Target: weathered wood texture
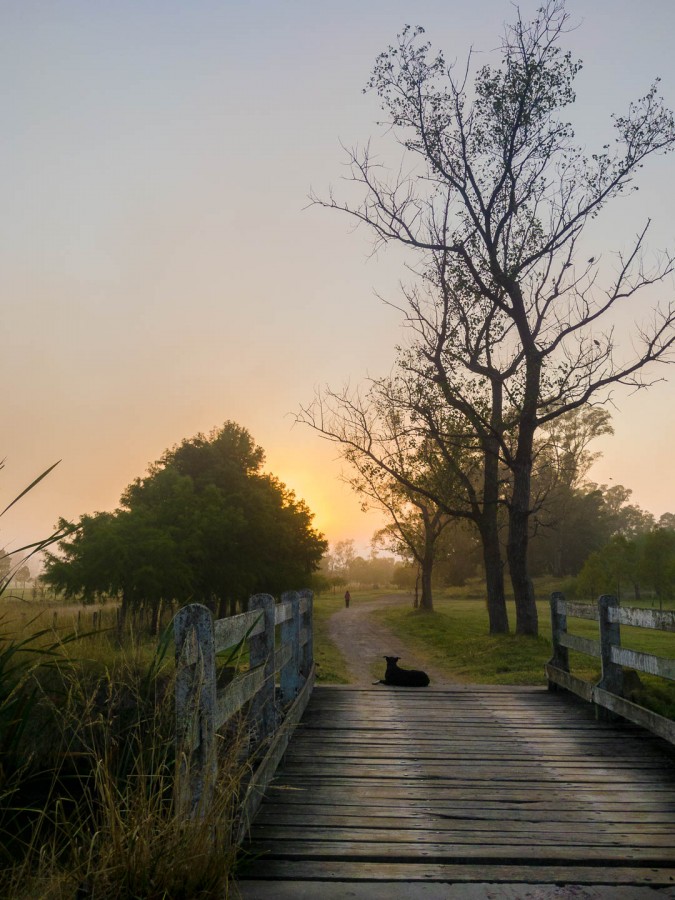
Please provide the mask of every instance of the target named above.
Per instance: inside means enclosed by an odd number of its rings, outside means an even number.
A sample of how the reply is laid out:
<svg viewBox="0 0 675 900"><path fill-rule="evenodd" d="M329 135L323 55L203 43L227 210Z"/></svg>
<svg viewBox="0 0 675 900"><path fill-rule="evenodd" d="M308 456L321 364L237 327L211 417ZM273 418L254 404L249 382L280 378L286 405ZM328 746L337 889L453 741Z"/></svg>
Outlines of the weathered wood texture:
<svg viewBox="0 0 675 900"><path fill-rule="evenodd" d="M288 711L267 752L253 773L241 805L238 839L240 843L247 835L251 823L263 799L265 793L287 748L290 739L308 704L315 683L315 669L313 666L308 677Z"/></svg>
<svg viewBox="0 0 675 900"><path fill-rule="evenodd" d="M274 881L316 881L316 897L321 897L320 882L411 882L411 898L418 882L492 882L675 885L675 757L669 747L630 723L596 722L591 707L568 694L549 694L544 688L450 687L421 689L317 687L254 823L246 849L252 854L239 886L244 897L274 897Z"/></svg>
<svg viewBox="0 0 675 900"><path fill-rule="evenodd" d="M215 621L206 606L194 604L181 609L174 619L176 674L175 700L176 714L176 805L181 815L188 816L203 812L211 802L217 769L215 733L249 702L249 713L254 729L253 755L263 753L264 759L252 780L243 811L245 819L257 806L256 796L263 791L287 743L291 725L298 721L311 692L314 680L313 653L313 593L307 591L285 593L279 605L269 594L259 594L249 598L250 612ZM243 646L248 639L250 669L222 688L217 688L216 653ZM280 671L280 689L278 698L274 678ZM277 647L276 625L281 625L281 640ZM291 714L283 717L293 703Z"/></svg>
<svg viewBox="0 0 675 900"><path fill-rule="evenodd" d="M612 595L604 595L599 598L597 608L566 601L562 592L553 592L550 598L553 654L545 669L550 691L559 686L594 704L597 718L612 718L619 715L651 731L675 745L675 722L623 698L623 666L675 681L675 660L621 647L620 624L671 632L675 630L675 613L633 608L621 608L618 599ZM601 660L602 674L600 681L595 685L570 674L568 648ZM568 632L568 617L598 620L599 640L592 640Z"/></svg>

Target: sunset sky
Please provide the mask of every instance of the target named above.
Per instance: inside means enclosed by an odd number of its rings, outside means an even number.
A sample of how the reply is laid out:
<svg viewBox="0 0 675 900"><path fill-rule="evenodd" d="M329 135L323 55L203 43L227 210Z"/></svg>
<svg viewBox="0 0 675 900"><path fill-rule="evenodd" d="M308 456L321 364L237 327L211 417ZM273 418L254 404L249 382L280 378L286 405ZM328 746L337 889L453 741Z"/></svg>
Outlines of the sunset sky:
<svg viewBox="0 0 675 900"><path fill-rule="evenodd" d="M58 518L115 508L122 490L168 447L231 419L246 427L267 453L268 468L306 500L330 541L353 537L364 550L379 520L363 513L340 477L335 448L293 420L299 404L311 401L316 385L338 386L388 372L403 334L399 315L375 295L397 301L406 256L395 248L372 257L371 236L337 213L307 206L310 188L323 195L345 172L342 148L370 138L391 153L391 139L379 125L376 97L362 92L375 58L407 23L423 25L432 44L462 61L470 45L487 59L514 7L506 0L415 0L102 0L0 1L0 80L2 95L0 284L2 291L4 421L2 507L52 461L64 460L48 479L1 520L0 547L47 535ZM568 8L579 27L566 38L570 51L584 60L573 115L579 141L592 152L612 138L610 116L647 91L656 75L669 107L675 107L675 4L670 0L569 0ZM615 436L599 444L605 455L592 474L596 481L622 483L634 490L634 501L656 514L675 510L675 366L654 373L669 380L637 396L618 389L613 396ZM650 248L675 248L675 156L655 158L645 169L638 194L613 204L594 231L596 256L624 248L651 216ZM672 279L622 312L622 325L648 320L648 301L675 296ZM529 18L538 3L522 2L521 11Z"/></svg>

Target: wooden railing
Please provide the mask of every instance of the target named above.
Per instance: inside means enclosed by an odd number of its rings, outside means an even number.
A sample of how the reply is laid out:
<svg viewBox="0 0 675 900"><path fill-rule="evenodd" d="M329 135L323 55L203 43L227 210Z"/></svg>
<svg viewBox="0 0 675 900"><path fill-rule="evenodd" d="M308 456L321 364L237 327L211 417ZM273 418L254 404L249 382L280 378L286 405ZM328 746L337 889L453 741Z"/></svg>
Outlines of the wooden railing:
<svg viewBox="0 0 675 900"><path fill-rule="evenodd" d="M268 594L257 594L250 599L248 612L216 621L205 606L196 603L180 610L174 620L176 667L175 701L176 707L176 805L181 816L204 814L212 802L217 773L216 733L248 704L247 714L252 736L252 756L258 758L241 804L241 835L245 831L256 810L285 750L292 730L299 720L311 694L315 675L313 656L313 593L306 591L284 593L279 604ZM217 688L216 654L232 648L242 648L248 642L249 670L236 676L225 687ZM281 625L280 643L276 646L276 625ZM279 673L279 691L274 684Z"/></svg>
<svg viewBox="0 0 675 900"><path fill-rule="evenodd" d="M648 729L671 743L675 743L675 722L643 707L623 697L624 679L623 666L675 681L675 659L665 658L621 647L621 624L675 633L675 612L659 611L649 609L621 607L617 598L611 595L601 595L596 606L567 601L562 593L556 592L551 595L551 612L553 656L545 668L550 690L560 686L595 704L599 716L618 715ZM570 673L569 649L601 660L601 679L596 685ZM600 639L594 640L569 633L567 629L567 617L598 621Z"/></svg>

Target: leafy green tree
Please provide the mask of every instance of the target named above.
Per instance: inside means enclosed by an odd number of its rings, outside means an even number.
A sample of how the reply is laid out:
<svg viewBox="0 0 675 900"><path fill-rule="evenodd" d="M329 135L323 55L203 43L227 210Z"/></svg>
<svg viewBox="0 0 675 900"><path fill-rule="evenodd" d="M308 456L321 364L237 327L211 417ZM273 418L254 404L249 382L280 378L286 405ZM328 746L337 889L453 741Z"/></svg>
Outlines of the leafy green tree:
<svg viewBox="0 0 675 900"><path fill-rule="evenodd" d="M621 597L625 586L630 585L636 601L640 599L641 586L652 588L662 608L663 600L671 600L675 595L675 530L657 527L647 532L630 537L621 532L616 532L602 548L589 555L577 579L577 585L580 592L592 597L602 593L611 593Z"/></svg>
<svg viewBox="0 0 675 900"><path fill-rule="evenodd" d="M421 610L433 611L433 574L439 538L451 520L438 506L428 499L413 492L401 492L398 500L392 499L397 492L393 491L389 494L389 498L384 505L393 521L378 532L377 538L386 547L399 556L414 562L418 569L421 581L421 596L419 603Z"/></svg>
<svg viewBox="0 0 675 900"><path fill-rule="evenodd" d="M589 555L576 581L577 592L588 598L594 599L604 593L615 593L616 587L616 578L606 556L602 551L598 550Z"/></svg>
<svg viewBox="0 0 675 900"><path fill-rule="evenodd" d="M659 528L666 528L675 531L675 514L670 512L666 512L661 515L657 523Z"/></svg>
<svg viewBox="0 0 675 900"><path fill-rule="evenodd" d="M349 582L377 587L391 583L396 561L392 556L381 556L373 553L368 559L358 555L354 558L349 567Z"/></svg>
<svg viewBox="0 0 675 900"><path fill-rule="evenodd" d="M599 436L613 434L609 413L604 409L586 406L570 412L551 421L541 432L533 468L532 483L533 513L530 520L531 532L529 551L529 563L532 574L572 575L579 572L589 552L602 548L615 529L608 523L607 506L602 490L586 485L585 479L590 468L600 455L589 448Z"/></svg>
<svg viewBox="0 0 675 900"><path fill-rule="evenodd" d="M336 543L333 547L330 556L331 567L334 574L340 574L344 577L348 576L351 565L356 557L356 553L353 539L344 539Z"/></svg>
<svg viewBox="0 0 675 900"><path fill-rule="evenodd" d="M438 542L436 553L435 571L439 582L445 586L463 586L469 578L476 576L481 568L482 556L480 538L476 530L472 528L463 520L453 519L444 530Z"/></svg>
<svg viewBox="0 0 675 900"><path fill-rule="evenodd" d="M662 609L663 599L671 600L675 595L675 531L664 528L656 528L644 536L643 550L640 565L640 571L644 581L652 587L656 594Z"/></svg>
<svg viewBox="0 0 675 900"><path fill-rule="evenodd" d="M639 600L639 581L638 576L640 564L641 548L638 541L632 540L617 532L601 549L595 551L589 555L580 572L577 581L578 590L588 597L594 599L604 593L614 594L621 599L625 585L629 583Z"/></svg>
<svg viewBox="0 0 675 900"><path fill-rule="evenodd" d="M541 511L534 522L533 535L531 539L529 560L531 572L535 575L550 574L559 577L578 573L590 552L600 550L608 540L611 533L607 526L602 492L598 490L587 490L583 488L571 488L565 485L558 485L548 500L545 510Z"/></svg>
<svg viewBox="0 0 675 900"><path fill-rule="evenodd" d="M16 572L14 577L17 582L25 586L26 583L31 580L31 573L29 567L23 564Z"/></svg>
<svg viewBox="0 0 675 900"><path fill-rule="evenodd" d="M5 548L0 548L0 582L4 582L8 576L12 568L12 559L11 554L8 553Z"/></svg>
<svg viewBox="0 0 675 900"><path fill-rule="evenodd" d="M401 589L406 590L411 590L416 589L418 580L418 573L417 568L409 565L397 565L394 569L392 576L392 580L395 585Z"/></svg>
<svg viewBox="0 0 675 900"><path fill-rule="evenodd" d="M76 533L59 545L59 553L48 556L44 580L67 595L92 600L103 594L121 597L122 619L130 608L147 602L153 609L155 620L162 602L204 602L220 616L251 594L262 590L276 593L308 582L327 545L312 526L312 512L274 476L263 472L264 454L247 431L231 421L207 436L200 434L167 451L143 478L136 479L123 494L120 507L113 512L81 517Z"/></svg>

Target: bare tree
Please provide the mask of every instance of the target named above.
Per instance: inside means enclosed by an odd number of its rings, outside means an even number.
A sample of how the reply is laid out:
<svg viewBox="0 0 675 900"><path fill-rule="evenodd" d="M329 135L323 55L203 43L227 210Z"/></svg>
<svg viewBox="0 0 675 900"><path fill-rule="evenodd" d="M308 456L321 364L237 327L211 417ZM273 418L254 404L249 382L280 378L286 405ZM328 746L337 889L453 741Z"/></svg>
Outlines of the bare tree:
<svg viewBox="0 0 675 900"><path fill-rule="evenodd" d="M418 606L424 611L433 611L433 588L432 579L435 561L436 548L438 540L451 519L430 501L412 493L407 500L402 496L399 503L392 502L395 495L391 494L386 504L391 520L388 525L376 533L375 539L396 554L412 560L418 568L418 577L421 581L421 595Z"/></svg>
<svg viewBox="0 0 675 900"><path fill-rule="evenodd" d="M31 580L31 573L29 567L24 565L19 568L14 575L15 581L19 582L24 588L26 583Z"/></svg>
<svg viewBox="0 0 675 900"><path fill-rule="evenodd" d="M401 364L394 377L371 380L367 391L334 391L330 389L317 393L314 402L300 410L297 419L339 445L341 454L356 474L346 479L359 494L388 513L399 533L411 529L407 514L412 503L421 519L426 542L422 547L416 535L418 561L422 561L427 587L423 592L424 603L430 604L434 544L449 518L462 519L473 523L481 535L488 593L488 608L491 634L508 632L508 620L504 595L503 570L498 534L497 505L500 487L496 467L498 455L485 452L482 437L464 417L455 413L444 404L439 391L425 385ZM494 496L485 496L485 467L491 471L495 463Z"/></svg>
<svg viewBox="0 0 675 900"><path fill-rule="evenodd" d="M364 508L376 508L385 513L391 522L376 534L375 539L397 554L414 559L421 577L421 590L420 609L428 611L433 610L433 596L432 579L437 541L451 520L447 514L434 500L413 490L401 481L402 471L393 468L393 476L385 471L381 465L373 465L372 454L365 454L350 448L345 454L356 473L346 479L362 500ZM419 469L415 473L416 482L432 493L433 476L422 460L424 453L420 453ZM409 480L403 475L404 482Z"/></svg>
<svg viewBox="0 0 675 900"><path fill-rule="evenodd" d="M617 141L588 156L576 143L572 126L561 117L575 99L573 83L581 65L559 46L570 24L563 0L547 0L530 23L519 16L503 33L500 64L479 67L469 88L473 56L459 75L422 40L423 29L406 27L396 43L378 57L368 86L378 93L388 122L411 163L389 176L367 147L349 152L353 180L362 188L362 200L355 204L330 196L315 202L347 213L373 230L376 243L400 242L419 254L415 267L436 287L440 313L412 303L410 319L420 332L419 357L453 409L468 398L449 374L447 360L459 356L475 383L492 395L483 420L494 446L484 452L499 457L510 472L508 562L515 597L518 633L537 634L537 611L527 565L529 522L532 512L531 479L537 429L589 401L603 401L615 384L640 389L651 384L644 367L670 360L674 340L675 309L672 302L646 310L635 305L639 291L662 281L674 268L671 254L647 263L644 249L649 222L640 228L630 248L606 264L597 250L588 250L589 226L608 204L633 190L635 176L649 157L671 151L675 143L675 122L658 95L657 82L622 115L612 116ZM615 335L613 312L628 299L639 312L634 325L634 350L622 355Z"/></svg>

